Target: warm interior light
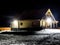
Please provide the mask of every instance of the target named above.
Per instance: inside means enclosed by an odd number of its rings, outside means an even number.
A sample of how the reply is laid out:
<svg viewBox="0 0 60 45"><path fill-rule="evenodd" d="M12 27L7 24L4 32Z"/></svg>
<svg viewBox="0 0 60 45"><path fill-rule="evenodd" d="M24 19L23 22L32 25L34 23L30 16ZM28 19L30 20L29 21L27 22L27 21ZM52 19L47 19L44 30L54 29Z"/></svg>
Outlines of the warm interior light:
<svg viewBox="0 0 60 45"><path fill-rule="evenodd" d="M50 24L52 23L52 19L51 18L47 18L46 21L49 25Z"/></svg>

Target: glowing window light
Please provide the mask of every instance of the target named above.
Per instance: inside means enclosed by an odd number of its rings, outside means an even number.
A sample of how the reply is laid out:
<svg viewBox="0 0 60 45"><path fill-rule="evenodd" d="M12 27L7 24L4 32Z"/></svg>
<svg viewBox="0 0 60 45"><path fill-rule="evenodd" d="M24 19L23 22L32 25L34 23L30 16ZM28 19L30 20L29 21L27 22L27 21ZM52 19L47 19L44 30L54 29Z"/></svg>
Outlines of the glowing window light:
<svg viewBox="0 0 60 45"><path fill-rule="evenodd" d="M18 20L14 20L13 22L15 25L18 24Z"/></svg>
<svg viewBox="0 0 60 45"><path fill-rule="evenodd" d="M18 20L13 20L12 25L12 27L17 28L18 28Z"/></svg>
<svg viewBox="0 0 60 45"><path fill-rule="evenodd" d="M47 18L46 21L48 24L51 24L53 20L51 18Z"/></svg>

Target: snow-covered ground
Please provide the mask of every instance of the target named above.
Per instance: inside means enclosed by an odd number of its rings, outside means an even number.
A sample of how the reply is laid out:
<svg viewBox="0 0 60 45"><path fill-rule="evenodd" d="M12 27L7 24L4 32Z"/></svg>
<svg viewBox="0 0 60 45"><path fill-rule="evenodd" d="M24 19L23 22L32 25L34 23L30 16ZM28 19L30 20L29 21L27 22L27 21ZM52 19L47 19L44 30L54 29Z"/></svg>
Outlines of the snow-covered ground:
<svg viewBox="0 0 60 45"><path fill-rule="evenodd" d="M12 35L8 34L0 34L0 45L6 45L15 44L19 44L23 45L20 43L25 43L27 45L32 45L36 44L37 45L39 41L43 41L42 42L46 39L45 38L47 39L49 36L50 35L30 35L24 36L20 35L16 35L10 34ZM40 42L40 43L41 43L41 42Z"/></svg>
<svg viewBox="0 0 60 45"><path fill-rule="evenodd" d="M19 35L7 34L0 34L0 45L17 45L15 44L20 45L55 45L53 44L58 45L60 44L60 34L53 35L49 36L51 35L42 35L44 34L40 35L42 34L38 35L29 35L25 36L23 35Z"/></svg>
<svg viewBox="0 0 60 45"><path fill-rule="evenodd" d="M60 29L42 29L44 30L36 31L36 33L41 34L39 33L45 34L49 34L60 33Z"/></svg>
<svg viewBox="0 0 60 45"><path fill-rule="evenodd" d="M8 34L0 34L0 45L13 45L16 44L14 45L18 44L23 45L23 44L26 45L52 45L50 44L55 45L53 44L58 45L60 44L60 29L45 29L35 32L39 34L37 35L20 35ZM50 36L50 34L51 34L51 35ZM24 43L25 43L26 44L24 44Z"/></svg>

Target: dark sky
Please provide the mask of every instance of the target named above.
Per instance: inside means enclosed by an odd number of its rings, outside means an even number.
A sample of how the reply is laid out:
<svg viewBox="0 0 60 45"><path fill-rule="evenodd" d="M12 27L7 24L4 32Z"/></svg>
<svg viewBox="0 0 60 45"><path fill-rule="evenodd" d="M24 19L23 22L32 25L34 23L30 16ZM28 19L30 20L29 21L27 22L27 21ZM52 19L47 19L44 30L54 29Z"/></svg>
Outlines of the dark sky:
<svg viewBox="0 0 60 45"><path fill-rule="evenodd" d="M31 1L32 0L28 1L24 0L26 1L23 0L22 1L14 2L15 1L11 2L6 2L8 3L5 2L1 3L0 6L0 27L5 26L9 26L11 21L14 19L41 19L42 17L42 15L43 17L48 8L50 8L56 19L57 20L59 20L60 21L59 17L60 19L60 1L59 0L55 1L51 1L51 0L48 1L44 0L46 1L42 0L36 1L33 0Z"/></svg>

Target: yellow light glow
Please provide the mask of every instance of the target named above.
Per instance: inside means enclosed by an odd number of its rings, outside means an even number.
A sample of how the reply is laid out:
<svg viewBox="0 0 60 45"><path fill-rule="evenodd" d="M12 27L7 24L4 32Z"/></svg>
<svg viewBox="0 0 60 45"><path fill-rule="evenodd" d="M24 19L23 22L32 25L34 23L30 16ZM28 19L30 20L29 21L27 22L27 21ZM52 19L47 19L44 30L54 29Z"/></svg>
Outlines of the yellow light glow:
<svg viewBox="0 0 60 45"><path fill-rule="evenodd" d="M11 31L11 28L9 27L0 27L0 31L6 31L4 30L8 31Z"/></svg>
<svg viewBox="0 0 60 45"><path fill-rule="evenodd" d="M50 9L48 9L45 15L51 15L52 17L52 13Z"/></svg>

